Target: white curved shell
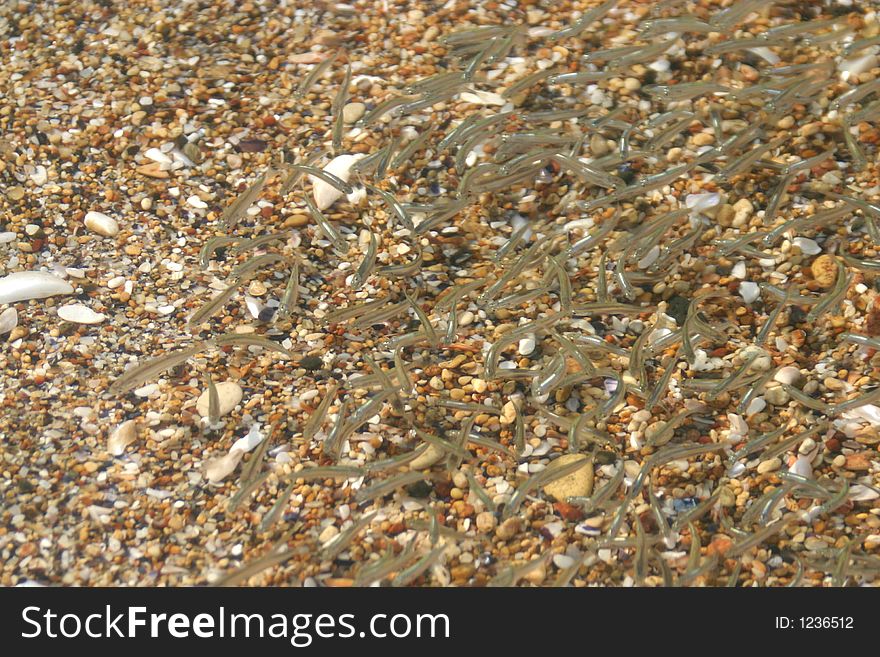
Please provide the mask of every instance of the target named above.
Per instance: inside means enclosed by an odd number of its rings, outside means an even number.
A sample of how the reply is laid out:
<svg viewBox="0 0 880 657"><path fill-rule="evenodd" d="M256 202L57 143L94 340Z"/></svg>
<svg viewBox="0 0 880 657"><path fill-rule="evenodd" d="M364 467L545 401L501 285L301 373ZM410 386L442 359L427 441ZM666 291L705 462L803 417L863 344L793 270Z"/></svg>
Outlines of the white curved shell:
<svg viewBox="0 0 880 657"><path fill-rule="evenodd" d="M28 300L45 298L56 295L73 293L74 287L64 280L46 272L34 271L16 272L0 279L0 303L11 303Z"/></svg>

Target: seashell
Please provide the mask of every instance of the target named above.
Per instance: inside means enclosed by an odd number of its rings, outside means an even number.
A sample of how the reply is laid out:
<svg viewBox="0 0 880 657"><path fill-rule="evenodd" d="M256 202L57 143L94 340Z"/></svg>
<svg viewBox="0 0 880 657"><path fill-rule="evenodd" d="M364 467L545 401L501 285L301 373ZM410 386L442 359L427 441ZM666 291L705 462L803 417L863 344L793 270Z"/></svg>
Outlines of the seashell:
<svg viewBox="0 0 880 657"><path fill-rule="evenodd" d="M864 420L875 426L880 426L880 407L872 404L867 404L854 409L845 415L845 416Z"/></svg>
<svg viewBox="0 0 880 657"><path fill-rule="evenodd" d="M747 49L752 53L762 58L772 66L774 66L781 61L778 55L766 47L756 47Z"/></svg>
<svg viewBox="0 0 880 657"><path fill-rule="evenodd" d="M232 450L227 454L219 458L212 459L205 464L204 471L205 476L210 482L215 484L220 482L233 472L243 457L244 452L239 450Z"/></svg>
<svg viewBox="0 0 880 657"><path fill-rule="evenodd" d="M324 181L310 175L309 178L313 184L313 194L316 206L320 211L328 208L342 196L342 192ZM359 160L363 158L365 154L345 154L335 157L322 169L347 182L349 181L351 167Z"/></svg>
<svg viewBox="0 0 880 657"><path fill-rule="evenodd" d="M492 92L482 91L476 91L472 92L463 92L458 96L461 101L477 105L485 105L502 106L507 103L507 99L499 95Z"/></svg>
<svg viewBox="0 0 880 657"><path fill-rule="evenodd" d="M821 247L812 239L801 237L796 237L792 240L792 244L800 249L803 254L810 255L816 255L822 251Z"/></svg>
<svg viewBox="0 0 880 657"><path fill-rule="evenodd" d="M411 470L421 470L430 467L441 460L444 457L445 453L442 449L432 444L431 444L424 452L413 460L409 466Z"/></svg>
<svg viewBox="0 0 880 657"><path fill-rule="evenodd" d="M789 465L789 471L793 473L809 479L811 479L813 475L813 471L811 463L812 459L808 456L801 455L797 457L793 464Z"/></svg>
<svg viewBox="0 0 880 657"><path fill-rule="evenodd" d="M261 432L258 424L254 424L246 435L235 442L230 451L239 451L243 453L249 452L261 443L265 439L265 435Z"/></svg>
<svg viewBox="0 0 880 657"><path fill-rule="evenodd" d="M9 307L0 314L0 335L2 335L9 332L17 326L18 322L18 317L16 309L12 307Z"/></svg>
<svg viewBox="0 0 880 657"><path fill-rule="evenodd" d="M12 273L0 279L0 303L11 303L28 300L45 298L56 295L74 293L74 288L69 283L60 278L46 272L36 271L25 271Z"/></svg>
<svg viewBox="0 0 880 657"><path fill-rule="evenodd" d="M755 397L750 403L746 411L746 416L749 417L761 412L766 408L767 402L761 397Z"/></svg>
<svg viewBox="0 0 880 657"><path fill-rule="evenodd" d="M686 207L691 210L692 215L698 214L703 212L718 205L721 199L720 194L716 193L701 193L699 194L691 194L686 197L685 202Z"/></svg>
<svg viewBox="0 0 880 657"><path fill-rule="evenodd" d="M197 209L204 209L209 206L197 195L193 195L187 198L187 204Z"/></svg>
<svg viewBox="0 0 880 657"><path fill-rule="evenodd" d="M857 75L870 70L878 65L878 57L874 54L869 54L862 57L848 60L841 61L838 68L841 73L844 80L847 80L850 76Z"/></svg>
<svg viewBox="0 0 880 657"><path fill-rule="evenodd" d="M97 313L86 306L81 304L74 304L64 306L58 309L58 316L65 321L82 324L95 324L103 322L107 317L102 313Z"/></svg>
<svg viewBox="0 0 880 657"><path fill-rule="evenodd" d="M117 221L108 215L99 212L91 211L86 214L84 221L85 226L93 232L106 237L115 237L119 232L119 226Z"/></svg>
<svg viewBox="0 0 880 657"><path fill-rule="evenodd" d="M737 437L744 437L748 435L749 431L748 425L740 415L736 414L728 413L727 417L730 424L730 438L733 439Z"/></svg>
<svg viewBox="0 0 880 657"><path fill-rule="evenodd" d="M774 381L790 385L793 385L802 377L799 369L793 366L786 366L779 369L774 376Z"/></svg>
<svg viewBox="0 0 880 657"><path fill-rule="evenodd" d="M857 484L850 487L849 499L856 502L865 501L871 501L877 499L880 495L877 490L871 487L860 484Z"/></svg>
<svg viewBox="0 0 880 657"><path fill-rule="evenodd" d="M118 425L110 435L108 439L107 448L109 453L114 456L118 456L124 453L126 447L137 439L137 429L135 420L129 420Z"/></svg>
<svg viewBox="0 0 880 657"><path fill-rule="evenodd" d="M170 165L174 162L168 155L157 148L149 148L144 154L145 157L157 163Z"/></svg>

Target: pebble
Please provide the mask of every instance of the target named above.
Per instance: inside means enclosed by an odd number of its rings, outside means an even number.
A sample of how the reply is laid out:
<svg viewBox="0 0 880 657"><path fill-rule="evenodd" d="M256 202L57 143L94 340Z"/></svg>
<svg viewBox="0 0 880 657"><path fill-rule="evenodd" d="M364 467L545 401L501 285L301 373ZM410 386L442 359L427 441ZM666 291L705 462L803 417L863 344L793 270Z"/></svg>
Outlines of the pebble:
<svg viewBox="0 0 880 657"><path fill-rule="evenodd" d="M651 444L658 446L662 446L671 440L673 436L671 432L665 438L658 441L656 439L664 430L668 426L666 421L661 420L650 424L645 430L645 439Z"/></svg>
<svg viewBox="0 0 880 657"><path fill-rule="evenodd" d="M757 473L762 474L772 472L777 470L781 467L782 463L781 458L775 457L770 459L760 462L757 468Z"/></svg>
<svg viewBox="0 0 880 657"><path fill-rule="evenodd" d="M809 455L815 450L817 446L816 441L812 438L807 437L801 444L798 449L798 453L801 455Z"/></svg>
<svg viewBox="0 0 880 657"><path fill-rule="evenodd" d="M46 272L36 271L23 271L10 274L0 279L0 303L12 303L36 299L41 299L57 295L73 294L74 287L64 280Z"/></svg>
<svg viewBox="0 0 880 657"><path fill-rule="evenodd" d="M114 237L118 234L120 229L117 221L108 215L99 212L91 211L86 214L84 221L84 225L93 232L106 237Z"/></svg>
<svg viewBox="0 0 880 657"><path fill-rule="evenodd" d="M108 439L107 446L108 452L114 456L119 456L123 454L126 447L135 441L137 437L137 425L135 420L128 420L117 426L111 433Z"/></svg>
<svg viewBox="0 0 880 657"><path fill-rule="evenodd" d="M760 296L760 287L756 283L749 281L742 281L739 285L739 294L747 304L750 304L757 300Z"/></svg>
<svg viewBox="0 0 880 657"><path fill-rule="evenodd" d="M837 261L835 257L827 253L816 258L812 263L810 268L814 278L818 284L824 288L829 288L835 283L837 276Z"/></svg>
<svg viewBox="0 0 880 657"><path fill-rule="evenodd" d="M513 424L516 419L517 412L515 403L512 401L508 401L502 408L500 423L503 425L508 425Z"/></svg>
<svg viewBox="0 0 880 657"><path fill-rule="evenodd" d="M86 306L81 304L73 304L60 307L57 312L59 317L68 322L84 324L95 324L103 322L107 317L102 313L97 313Z"/></svg>
<svg viewBox="0 0 880 657"><path fill-rule="evenodd" d="M345 105L343 109L343 121L347 124L352 124L359 120L364 115L366 108L365 104L360 102L353 102Z"/></svg>
<svg viewBox="0 0 880 657"><path fill-rule="evenodd" d="M519 354L523 356L527 356L533 353L536 347L536 341L534 336L528 336L521 339L518 344L518 350Z"/></svg>
<svg viewBox="0 0 880 657"><path fill-rule="evenodd" d="M827 542L820 538L814 536L810 536L805 539L804 543L804 547L808 550L813 551L817 551L827 549L829 546Z"/></svg>
<svg viewBox="0 0 880 657"><path fill-rule="evenodd" d="M733 227L744 227L754 212L754 207L749 199L744 198L739 200L733 205L734 215L732 222Z"/></svg>
<svg viewBox="0 0 880 657"><path fill-rule="evenodd" d="M609 151L607 140L598 133L594 133L590 140L590 152L595 157L600 157L608 153Z"/></svg>
<svg viewBox="0 0 880 657"><path fill-rule="evenodd" d="M727 507L731 507L735 506L736 502L736 496L734 492L727 486L723 486L720 491L719 500L722 506Z"/></svg>
<svg viewBox="0 0 880 657"><path fill-rule="evenodd" d="M496 537L501 540L506 541L511 539L519 533L521 526L521 520L517 517L512 517L507 519L498 526L495 532Z"/></svg>
<svg viewBox="0 0 880 657"><path fill-rule="evenodd" d="M766 402L774 406L782 406L787 404L790 400L790 394L785 389L780 386L776 386L772 387L768 387L765 391L763 395Z"/></svg>
<svg viewBox="0 0 880 657"><path fill-rule="evenodd" d="M215 384L219 402L219 414L221 417L231 412L241 401L243 397L243 390L239 384L233 381L226 381ZM209 413L209 392L206 388L201 394L197 400L196 407L197 412L203 417L208 417Z"/></svg>
<svg viewBox="0 0 880 657"><path fill-rule="evenodd" d="M476 525L479 532L484 533L489 533L497 526L497 520L494 514L487 511L485 511L478 514L476 518Z"/></svg>
<svg viewBox="0 0 880 657"><path fill-rule="evenodd" d="M555 460L553 466L561 467L581 460L585 463L583 467L568 475L551 482L542 488L545 494L559 501L565 501L567 497L588 496L592 491L594 475L593 466L587 457L581 454L567 454Z"/></svg>
<svg viewBox="0 0 880 657"><path fill-rule="evenodd" d="M314 355L302 358L299 364L300 367L309 371L313 371L318 370L322 368L324 364L323 359L319 356Z"/></svg>

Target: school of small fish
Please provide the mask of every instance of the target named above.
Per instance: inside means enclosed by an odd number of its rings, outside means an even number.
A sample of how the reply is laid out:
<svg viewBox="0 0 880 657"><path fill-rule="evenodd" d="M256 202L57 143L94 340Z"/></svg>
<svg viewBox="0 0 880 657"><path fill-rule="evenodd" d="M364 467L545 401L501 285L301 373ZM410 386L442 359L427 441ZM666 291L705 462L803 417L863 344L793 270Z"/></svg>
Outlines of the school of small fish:
<svg viewBox="0 0 880 657"><path fill-rule="evenodd" d="M694 15L681 0L657 1L633 30L604 39L603 28L638 5L625 0L608 0L579 13L564 30L520 23L453 30L439 38L448 50L449 70L387 94L352 123L344 117L353 77L350 55L341 48L310 68L295 93L305 101L317 86L333 98L322 147L293 162L284 152L230 201L199 255L202 271L227 272L223 288L201 298L187 325L193 338L146 362L120 369L112 392L126 394L211 349L277 355L277 381L294 389L292 406L272 426L254 426L229 449L211 449L204 476L234 510L274 491L274 502L253 530L278 533L277 548L227 572L220 583L259 582L258 575L290 558L311 559L359 585L449 584L444 560L463 540L485 555L539 518L547 552L528 562L490 558L473 563L472 584L738 585L768 565L787 584L872 584L880 571L877 534L848 534L845 516L861 513L877 517L879 455L862 471L830 466L829 440L860 451L880 427L877 311L880 188L862 183L878 179L877 121L880 116L880 25L874 12L826 11L832 3L728 2ZM347 511L337 531L307 555L287 549L285 513L299 484L323 481ZM363 537L380 534L386 508L412 509L407 545L369 559L342 559ZM291 196L312 221L303 229L275 231L250 210L273 187ZM590 48L577 66L549 67L511 79L504 73L539 49L563 46L570 40L587 40ZM223 393L208 374L204 430L216 436L236 434ZM437 517L431 500L451 477L470 513ZM258 333L239 333L219 319L244 298ZM840 541L805 554L798 546L818 526L839 528ZM286 475L272 459L280 446L306 457ZM379 137L383 145L369 154L351 151L364 132ZM303 333L324 335L308 349L319 362L303 369ZM121 428L113 437L113 453L122 453L131 440ZM847 369L842 385L820 389L818 383ZM810 355L810 338L821 333L829 348ZM247 293L254 281L270 288L265 300ZM588 469L590 484L573 493L573 484ZM34 282L49 295L57 284L44 277Z"/></svg>

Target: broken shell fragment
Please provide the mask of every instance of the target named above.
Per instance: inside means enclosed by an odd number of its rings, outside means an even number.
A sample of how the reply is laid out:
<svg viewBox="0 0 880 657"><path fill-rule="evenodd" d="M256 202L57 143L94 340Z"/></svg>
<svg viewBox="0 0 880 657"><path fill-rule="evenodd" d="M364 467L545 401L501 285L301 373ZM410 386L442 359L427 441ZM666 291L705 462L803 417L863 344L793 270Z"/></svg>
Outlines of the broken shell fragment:
<svg viewBox="0 0 880 657"><path fill-rule="evenodd" d="M81 304L70 304L62 307L58 309L58 316L62 319L69 322L83 324L97 324L102 322L107 318L103 313L97 313L86 306Z"/></svg>
<svg viewBox="0 0 880 657"><path fill-rule="evenodd" d="M331 206L343 195L342 191L315 176L310 175L309 178L313 184L313 194L316 206L319 210L323 210ZM336 176L345 182L349 181L351 167L359 160L363 158L365 154L343 154L330 161L323 169L325 171Z"/></svg>
<svg viewBox="0 0 880 657"><path fill-rule="evenodd" d="M114 456L118 456L124 453L126 447L135 441L137 436L136 420L129 420L118 425L108 438L107 448L109 453Z"/></svg>

